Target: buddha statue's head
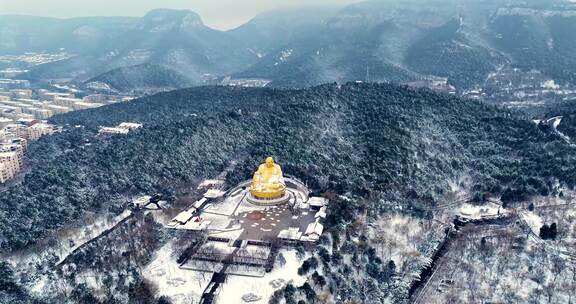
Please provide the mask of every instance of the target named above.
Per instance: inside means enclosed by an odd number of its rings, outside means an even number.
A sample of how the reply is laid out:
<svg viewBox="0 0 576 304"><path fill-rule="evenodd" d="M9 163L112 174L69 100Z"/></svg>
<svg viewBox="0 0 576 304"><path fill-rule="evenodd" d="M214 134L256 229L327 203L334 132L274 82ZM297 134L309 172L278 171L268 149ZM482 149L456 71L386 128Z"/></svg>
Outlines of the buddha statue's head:
<svg viewBox="0 0 576 304"><path fill-rule="evenodd" d="M266 167L270 168L274 166L274 161L272 157L267 157L265 161Z"/></svg>

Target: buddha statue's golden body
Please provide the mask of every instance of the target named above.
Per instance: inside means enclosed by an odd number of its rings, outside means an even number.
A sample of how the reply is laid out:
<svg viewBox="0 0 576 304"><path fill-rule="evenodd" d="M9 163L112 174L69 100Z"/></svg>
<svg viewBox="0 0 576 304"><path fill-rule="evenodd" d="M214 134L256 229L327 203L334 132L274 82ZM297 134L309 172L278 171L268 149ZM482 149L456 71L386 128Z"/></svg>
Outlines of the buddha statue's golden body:
<svg viewBox="0 0 576 304"><path fill-rule="evenodd" d="M250 193L256 198L261 199L275 199L284 196L286 188L281 168L279 165L275 164L272 156L265 159L265 163L260 165L258 169L254 174L250 189Z"/></svg>

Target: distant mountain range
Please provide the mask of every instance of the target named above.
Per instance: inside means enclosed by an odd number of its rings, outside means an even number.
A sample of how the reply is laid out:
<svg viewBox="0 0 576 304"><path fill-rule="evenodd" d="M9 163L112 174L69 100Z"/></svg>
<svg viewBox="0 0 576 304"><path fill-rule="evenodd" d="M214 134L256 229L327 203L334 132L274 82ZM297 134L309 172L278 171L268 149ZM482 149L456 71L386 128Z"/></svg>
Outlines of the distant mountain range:
<svg viewBox="0 0 576 304"><path fill-rule="evenodd" d="M267 12L233 30L218 31L205 26L198 15L190 11L158 9L141 18L104 17L65 19L13 16L0 16L0 54L59 50L64 49L76 56L68 59L34 67L25 77L32 80L51 79L68 79L77 83L101 82L116 90L122 91L146 88L178 88L217 82L224 77L269 79L272 87L303 87L329 82L355 81L404 82L428 78L432 76L446 77L451 84L461 89L469 88L484 81L488 75L505 65L540 70L560 83L576 83L576 40L572 38L576 23L576 9L573 3L560 1L508 1L500 0L478 1L467 0L395 1L368 1L337 9L307 9Z"/></svg>

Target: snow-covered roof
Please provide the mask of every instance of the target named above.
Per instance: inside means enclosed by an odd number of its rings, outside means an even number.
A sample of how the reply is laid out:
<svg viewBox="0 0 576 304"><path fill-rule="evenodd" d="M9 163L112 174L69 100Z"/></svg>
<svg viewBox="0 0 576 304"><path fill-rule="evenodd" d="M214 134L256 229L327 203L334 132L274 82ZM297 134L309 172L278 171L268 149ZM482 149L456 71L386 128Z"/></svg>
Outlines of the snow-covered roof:
<svg viewBox="0 0 576 304"><path fill-rule="evenodd" d="M133 200L133 203L134 205L143 206L149 203L151 198L151 196L142 196Z"/></svg>
<svg viewBox="0 0 576 304"><path fill-rule="evenodd" d="M193 212L189 210L182 212L176 216L173 220L174 221L184 224L190 220L193 216Z"/></svg>
<svg viewBox="0 0 576 304"><path fill-rule="evenodd" d="M209 189L204 195L204 197L209 198L217 198L222 196L226 193L224 191L216 189Z"/></svg>
<svg viewBox="0 0 576 304"><path fill-rule="evenodd" d="M308 204L311 206L316 207L322 207L326 205L327 205L328 201L326 198L318 197L312 197L308 200Z"/></svg>
<svg viewBox="0 0 576 304"><path fill-rule="evenodd" d="M327 215L326 212L327 207L325 206L323 207L315 214L315 218L326 218Z"/></svg>
<svg viewBox="0 0 576 304"><path fill-rule="evenodd" d="M207 179L203 181L198 185L198 189L205 187L217 185L220 185L224 183L224 181L216 179Z"/></svg>
<svg viewBox="0 0 576 304"><path fill-rule="evenodd" d="M298 227L290 227L292 228L285 229L279 232L281 233L278 234L278 238L287 239L299 240L302 235L302 233L300 232Z"/></svg>
<svg viewBox="0 0 576 304"><path fill-rule="evenodd" d="M310 205L309 204L304 202L301 202L298 204L298 208L301 209L305 210L310 209Z"/></svg>
<svg viewBox="0 0 576 304"><path fill-rule="evenodd" d="M118 127L120 128L131 129L136 129L141 128L144 126L141 124L137 123L121 122Z"/></svg>
<svg viewBox="0 0 576 304"><path fill-rule="evenodd" d="M319 237L322 234L324 226L320 223L318 219L313 223L309 224L304 234L305 235L307 236L316 235Z"/></svg>
<svg viewBox="0 0 576 304"><path fill-rule="evenodd" d="M208 198L204 197L203 198L197 201L193 204L193 207L197 209L200 209L203 204L208 200L206 199Z"/></svg>
<svg viewBox="0 0 576 304"><path fill-rule="evenodd" d="M99 129L99 133L103 133L120 134L126 134L130 131L127 129L111 127L102 127Z"/></svg>

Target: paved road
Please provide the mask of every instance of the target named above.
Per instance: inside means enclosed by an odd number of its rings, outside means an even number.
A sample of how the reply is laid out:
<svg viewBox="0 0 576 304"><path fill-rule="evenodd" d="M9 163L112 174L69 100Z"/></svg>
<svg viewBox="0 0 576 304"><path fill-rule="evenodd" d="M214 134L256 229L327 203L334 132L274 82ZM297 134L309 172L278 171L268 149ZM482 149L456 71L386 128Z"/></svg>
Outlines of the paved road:
<svg viewBox="0 0 576 304"><path fill-rule="evenodd" d="M427 211L438 211L442 210L451 209L460 205L470 200L472 196L467 194L459 197L457 199L436 205L437 206L425 207L421 207L422 210Z"/></svg>
<svg viewBox="0 0 576 304"><path fill-rule="evenodd" d="M426 281L419 289L415 295L411 297L410 302L413 304L426 304L430 303L429 296L435 292L434 287L438 285L435 279L438 273L442 273L440 270L451 258L446 255L451 251L454 241L458 238L467 237L460 232L456 232L459 233L451 236L448 234L447 244L441 254L433 264L432 273L425 279ZM514 224L514 221L507 221L502 224L488 224L480 225L471 223L465 226L473 225L474 230L472 230L473 233L492 234L496 235L500 232L508 230L510 225Z"/></svg>

